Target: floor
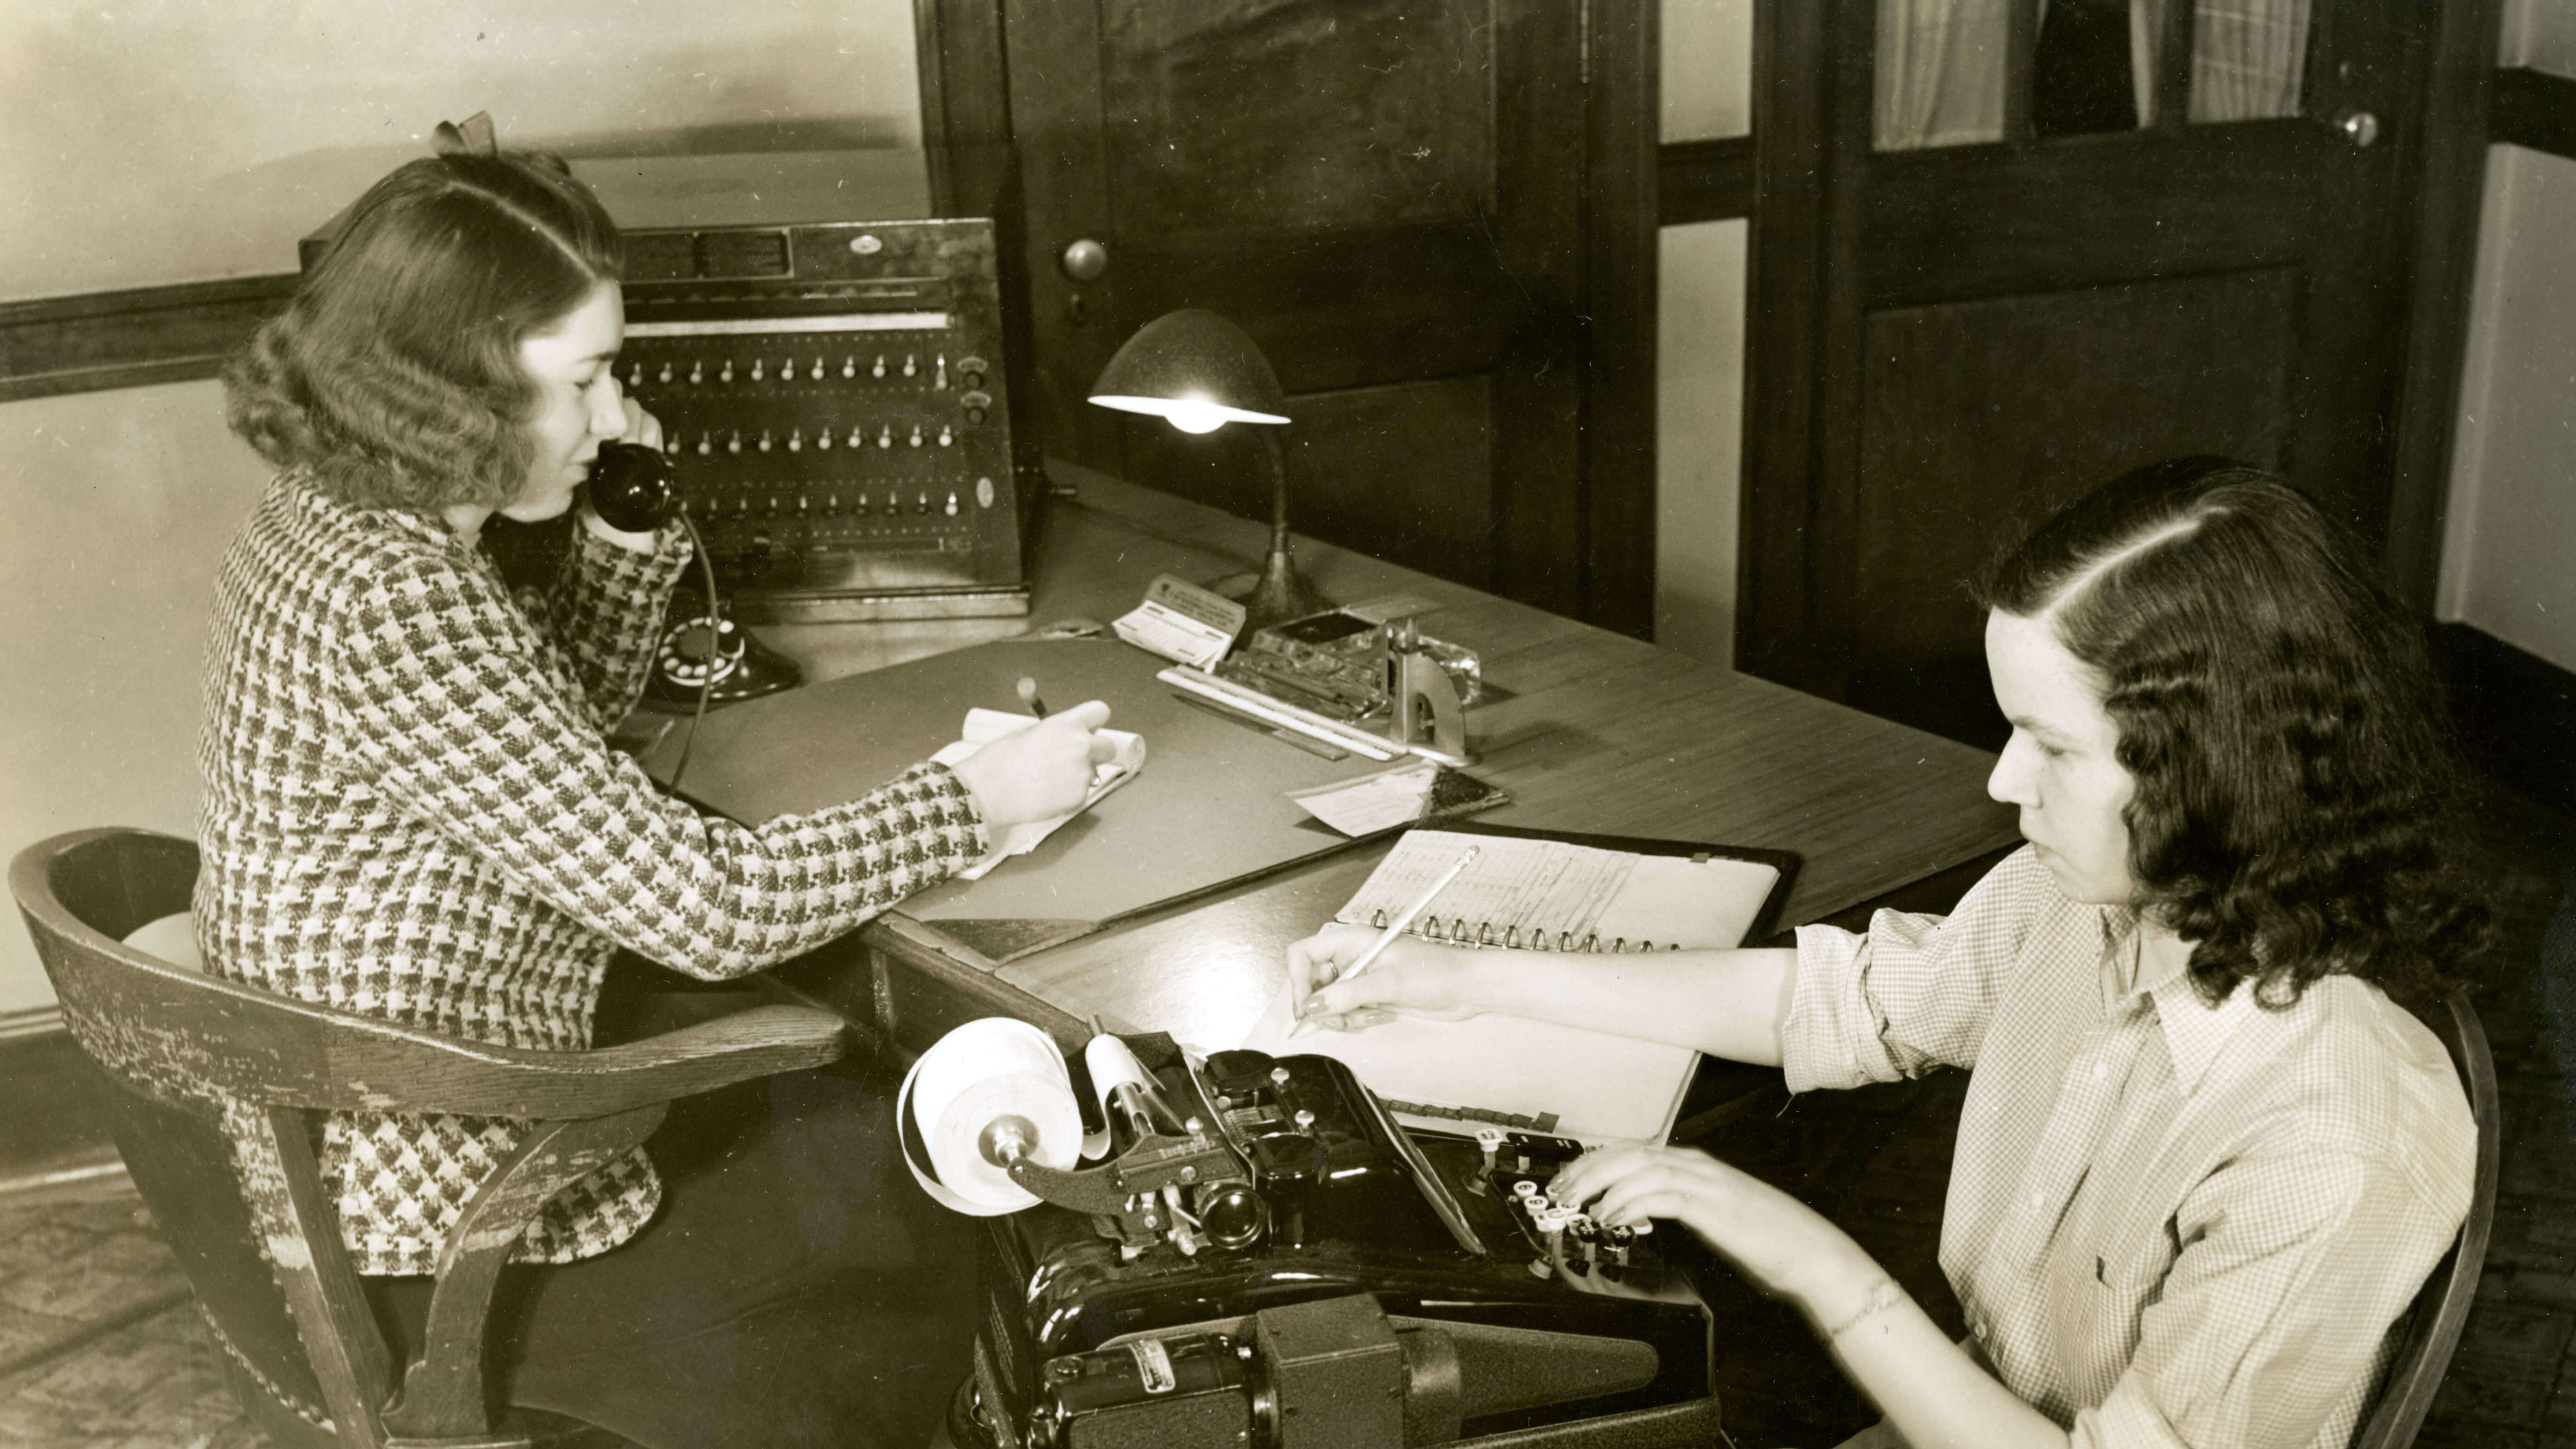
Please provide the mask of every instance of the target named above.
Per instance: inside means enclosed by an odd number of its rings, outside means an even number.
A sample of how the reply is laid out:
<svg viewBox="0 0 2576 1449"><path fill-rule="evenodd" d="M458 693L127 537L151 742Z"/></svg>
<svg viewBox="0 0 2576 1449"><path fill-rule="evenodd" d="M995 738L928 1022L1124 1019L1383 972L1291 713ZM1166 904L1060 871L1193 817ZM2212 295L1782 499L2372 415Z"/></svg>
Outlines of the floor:
<svg viewBox="0 0 2576 1449"><path fill-rule="evenodd" d="M2535 990L2540 939L2563 884L2576 880L2576 823L2500 792L2479 818L2476 846L2493 883L2504 940L2479 967L2481 1013L2495 1046L2506 1113L2502 1196L2478 1306L2419 1445L2426 1449L2576 1449L2576 1170L2576 1029L2561 1047ZM82 1176L76 1151L51 1162L62 1182L0 1196L0 1444L84 1449L257 1449L265 1442L227 1395L217 1361L175 1264L121 1174ZM1927 1306L1956 1315L1934 1261L1939 1213L1964 1077L1953 1073L1881 1089L1804 1098L1784 1116L1735 1123L1711 1141L1723 1153L1801 1193L1855 1232ZM1867 1419L1867 1409L1822 1363L1803 1324L1768 1320L1755 1306L1724 1327L1728 1418L1739 1445L1829 1444ZM60 1128L29 1124L26 1094L0 1083L10 1104L0 1136Z"/></svg>

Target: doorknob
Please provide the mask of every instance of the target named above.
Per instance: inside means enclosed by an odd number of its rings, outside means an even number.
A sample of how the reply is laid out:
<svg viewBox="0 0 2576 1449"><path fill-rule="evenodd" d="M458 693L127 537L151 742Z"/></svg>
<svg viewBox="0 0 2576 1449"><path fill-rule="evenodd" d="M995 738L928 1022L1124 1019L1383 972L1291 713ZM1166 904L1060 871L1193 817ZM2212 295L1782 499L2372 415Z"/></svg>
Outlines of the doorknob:
<svg viewBox="0 0 2576 1449"><path fill-rule="evenodd" d="M1069 243L1062 251L1059 262L1061 270L1071 280L1082 283L1095 281L1105 274L1109 264L1109 255L1104 245L1095 240L1084 238Z"/></svg>
<svg viewBox="0 0 2576 1449"><path fill-rule="evenodd" d="M2354 110L2343 113L2332 123L2334 128L2346 137L2356 149L2369 149L2379 137L2379 124L2374 113L2366 110Z"/></svg>

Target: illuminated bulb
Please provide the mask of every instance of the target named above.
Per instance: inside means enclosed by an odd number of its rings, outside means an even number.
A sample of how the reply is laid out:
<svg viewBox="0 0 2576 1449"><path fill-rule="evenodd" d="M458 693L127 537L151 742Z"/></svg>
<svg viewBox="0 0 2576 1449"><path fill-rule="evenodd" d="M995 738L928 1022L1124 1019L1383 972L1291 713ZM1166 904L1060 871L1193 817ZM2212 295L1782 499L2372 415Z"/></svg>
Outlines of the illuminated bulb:
<svg viewBox="0 0 2576 1449"><path fill-rule="evenodd" d="M1211 432L1222 426L1227 420L1223 410L1216 405L1202 400L1185 399L1174 402L1165 416L1171 425L1185 432L1199 435Z"/></svg>

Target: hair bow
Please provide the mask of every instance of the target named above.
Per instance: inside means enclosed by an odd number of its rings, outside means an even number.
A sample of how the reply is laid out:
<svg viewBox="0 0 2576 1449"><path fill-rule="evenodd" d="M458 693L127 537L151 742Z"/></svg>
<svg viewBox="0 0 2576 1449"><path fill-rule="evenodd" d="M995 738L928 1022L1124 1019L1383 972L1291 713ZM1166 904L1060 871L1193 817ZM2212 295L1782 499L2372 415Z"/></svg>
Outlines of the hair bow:
<svg viewBox="0 0 2576 1449"><path fill-rule="evenodd" d="M469 154L489 157L497 155L497 140L494 124L488 111L480 111L461 122L441 121L434 130L433 141L436 154L443 156Z"/></svg>

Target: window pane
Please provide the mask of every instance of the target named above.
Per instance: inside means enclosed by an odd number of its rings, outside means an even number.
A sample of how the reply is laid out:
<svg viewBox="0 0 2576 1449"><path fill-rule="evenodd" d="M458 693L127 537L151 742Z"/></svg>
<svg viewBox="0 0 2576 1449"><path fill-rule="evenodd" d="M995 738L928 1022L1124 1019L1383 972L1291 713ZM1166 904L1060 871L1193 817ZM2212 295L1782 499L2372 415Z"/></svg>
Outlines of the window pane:
<svg viewBox="0 0 2576 1449"><path fill-rule="evenodd" d="M2014 0L1878 0L1874 140L1878 150L1898 150L1994 142L2003 139L2008 45L2007 12Z"/></svg>
<svg viewBox="0 0 2576 1449"><path fill-rule="evenodd" d="M2196 0L2190 120L2196 124L2299 115L2311 8L2310 0Z"/></svg>

